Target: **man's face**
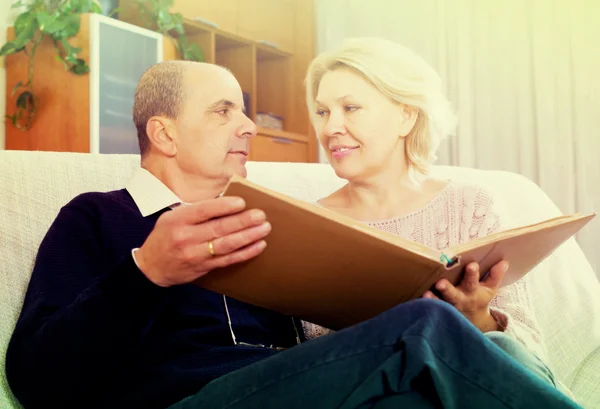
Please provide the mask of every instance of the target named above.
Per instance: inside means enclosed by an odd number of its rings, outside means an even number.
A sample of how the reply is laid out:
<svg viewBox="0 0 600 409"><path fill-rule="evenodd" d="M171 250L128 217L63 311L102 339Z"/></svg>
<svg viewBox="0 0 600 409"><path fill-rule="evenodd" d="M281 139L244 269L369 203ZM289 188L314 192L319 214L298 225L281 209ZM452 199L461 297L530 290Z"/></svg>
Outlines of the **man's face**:
<svg viewBox="0 0 600 409"><path fill-rule="evenodd" d="M226 181L235 174L246 178L246 163L249 151L249 137L256 136L256 125L244 114L243 97L240 85L231 73L218 66L205 66L187 70L183 81L185 98L183 106L175 122L176 130L174 138L177 150L176 159L183 172L195 176Z"/></svg>

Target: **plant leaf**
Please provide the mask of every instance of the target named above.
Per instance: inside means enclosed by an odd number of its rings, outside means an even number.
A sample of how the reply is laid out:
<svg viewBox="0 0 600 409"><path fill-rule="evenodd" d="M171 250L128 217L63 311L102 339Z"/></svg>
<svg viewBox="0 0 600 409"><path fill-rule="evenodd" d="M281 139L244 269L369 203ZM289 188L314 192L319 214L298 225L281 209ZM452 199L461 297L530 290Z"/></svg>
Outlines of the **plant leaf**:
<svg viewBox="0 0 600 409"><path fill-rule="evenodd" d="M5 118L9 120L13 126L15 126L17 121L17 115L16 113L12 115L5 115Z"/></svg>
<svg viewBox="0 0 600 409"><path fill-rule="evenodd" d="M80 28L80 16L77 14L73 14L64 18L64 22L65 28L60 33L65 37L70 37L74 36L79 32Z"/></svg>
<svg viewBox="0 0 600 409"><path fill-rule="evenodd" d="M9 53L17 52L24 48L27 43L31 41L34 37L37 27L37 22L33 14L29 14L28 16L21 18L25 13L18 17L15 21L15 32L16 36L12 43L14 44L15 50Z"/></svg>
<svg viewBox="0 0 600 409"><path fill-rule="evenodd" d="M65 70L69 70L69 67L66 61L59 55L55 55L54 58L56 60L62 63L63 63Z"/></svg>
<svg viewBox="0 0 600 409"><path fill-rule="evenodd" d="M67 38L60 38L60 40L59 40L62 46L64 51L66 54L70 54L73 53L75 48L69 43Z"/></svg>
<svg viewBox="0 0 600 409"><path fill-rule="evenodd" d="M179 12L171 14L173 20L178 24L182 24L183 22L183 15L180 13Z"/></svg>
<svg viewBox="0 0 600 409"><path fill-rule="evenodd" d="M92 1L91 8L90 6L90 11L93 13L100 14L102 13L102 9L100 5L95 1ZM115 12L114 9L113 10L111 13L111 15Z"/></svg>
<svg viewBox="0 0 600 409"><path fill-rule="evenodd" d="M110 12L109 17L111 17L122 11L122 8L118 7L116 8L115 8Z"/></svg>
<svg viewBox="0 0 600 409"><path fill-rule="evenodd" d="M181 13L177 13L172 15L173 19L173 25L174 23L173 29L177 32L179 36L184 36L185 34L184 28L183 25L183 19Z"/></svg>
<svg viewBox="0 0 600 409"><path fill-rule="evenodd" d="M16 53L22 50L23 50L23 46L18 44L17 45L15 41L10 41L3 45L0 49L0 56L4 56Z"/></svg>
<svg viewBox="0 0 600 409"><path fill-rule="evenodd" d="M188 59L192 61L203 62L205 61L205 56L202 49L201 48L197 43L190 43L186 50L186 54L188 55Z"/></svg>
<svg viewBox="0 0 600 409"><path fill-rule="evenodd" d="M26 109L32 110L30 109L34 107L35 103L34 97L32 93L28 91L23 91L18 97L16 103L17 108Z"/></svg>
<svg viewBox="0 0 600 409"><path fill-rule="evenodd" d="M71 64L73 64L73 65L78 63L78 58L73 54L67 54L69 55L65 56L65 61L66 61Z"/></svg>
<svg viewBox="0 0 600 409"><path fill-rule="evenodd" d="M63 21L59 20L54 16L42 11L37 14L37 19L40 30L45 33L51 35L57 32L65 29L65 24Z"/></svg>
<svg viewBox="0 0 600 409"><path fill-rule="evenodd" d="M18 16L14 21L15 37L19 37L25 32L31 32L32 35L35 29L33 26L35 20L36 22L34 13L30 11L26 11Z"/></svg>
<svg viewBox="0 0 600 409"><path fill-rule="evenodd" d="M159 8L157 17L159 21L161 21L165 23L170 23L172 19L170 13L169 14L168 10L160 9Z"/></svg>
<svg viewBox="0 0 600 409"><path fill-rule="evenodd" d="M78 13L86 13L90 11L92 6L92 1L90 0L70 0L70 1L66 3L71 3L72 6L74 10Z"/></svg>
<svg viewBox="0 0 600 409"><path fill-rule="evenodd" d="M14 95L20 86L21 88L22 84L23 86L22 81L18 81L13 88L11 92L11 97L14 96Z"/></svg>
<svg viewBox="0 0 600 409"><path fill-rule="evenodd" d="M77 75L83 75L88 73L89 71L89 67L83 59L77 59L70 69L70 71Z"/></svg>

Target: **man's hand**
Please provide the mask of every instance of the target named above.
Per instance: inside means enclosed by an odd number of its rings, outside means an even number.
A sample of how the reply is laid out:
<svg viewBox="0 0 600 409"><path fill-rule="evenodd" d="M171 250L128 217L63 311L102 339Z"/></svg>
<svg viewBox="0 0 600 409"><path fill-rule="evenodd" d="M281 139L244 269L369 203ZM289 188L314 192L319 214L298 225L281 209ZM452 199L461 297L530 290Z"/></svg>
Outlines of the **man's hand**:
<svg viewBox="0 0 600 409"><path fill-rule="evenodd" d="M272 229L266 218L265 213L258 209L246 210L243 199L234 197L222 197L184 206L180 206L161 215L152 231L135 255L139 268L151 281L160 286L167 287L191 282L213 269L249 260L260 254L266 246L264 239ZM215 256L210 255L209 243L212 239Z"/></svg>
<svg viewBox="0 0 600 409"><path fill-rule="evenodd" d="M483 332L486 332L498 330L498 324L490 313L489 304L496 294L500 284L509 266L508 262L502 261L492 267L488 276L484 281L480 282L479 264L474 262L467 266L465 274L458 287L453 286L450 282L444 279L440 280L436 283L435 288L441 293L443 300L453 305L470 321ZM428 290L423 296L425 298L440 299Z"/></svg>

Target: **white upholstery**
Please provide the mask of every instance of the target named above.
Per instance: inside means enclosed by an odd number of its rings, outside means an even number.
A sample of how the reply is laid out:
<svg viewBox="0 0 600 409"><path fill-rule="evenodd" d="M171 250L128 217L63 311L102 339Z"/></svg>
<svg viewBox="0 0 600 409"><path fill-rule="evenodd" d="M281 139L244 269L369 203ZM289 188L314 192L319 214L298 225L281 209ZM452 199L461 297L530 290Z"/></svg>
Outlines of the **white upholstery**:
<svg viewBox="0 0 600 409"><path fill-rule="evenodd" d="M0 151L0 360L3 372L6 347L20 309L39 243L62 205L79 193L92 190L103 191L122 188L140 161L135 155L97 155L62 153ZM557 377L563 381L586 408L600 408L600 284L576 242L572 239L539 266L531 274L535 313L542 327L551 367ZM516 174L502 172L450 167L437 167L434 172L439 176L473 181L487 185L503 199L513 225L522 225L559 215L558 209L534 183ZM248 163L249 179L299 199L314 201L342 185L328 165L316 164L256 163ZM4 377L0 376L0 408L11 408L14 404Z"/></svg>

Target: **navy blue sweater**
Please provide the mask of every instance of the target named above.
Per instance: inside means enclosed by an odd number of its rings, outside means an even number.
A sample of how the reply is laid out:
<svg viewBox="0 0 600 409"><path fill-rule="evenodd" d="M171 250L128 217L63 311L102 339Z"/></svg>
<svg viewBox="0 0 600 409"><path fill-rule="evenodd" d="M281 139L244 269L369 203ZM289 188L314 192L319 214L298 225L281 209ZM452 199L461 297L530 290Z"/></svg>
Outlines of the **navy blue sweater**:
<svg viewBox="0 0 600 409"><path fill-rule="evenodd" d="M222 296L191 284L165 288L154 285L137 268L131 256L131 249L141 246L162 212L143 218L126 189L105 193L87 193L79 196L63 207L41 244L21 314L7 351L6 370L11 389L26 408L164 408L196 392L213 379L273 354L273 349L233 346L224 308ZM227 298L231 319L238 341L290 347L295 344L295 333L291 318Z"/></svg>

